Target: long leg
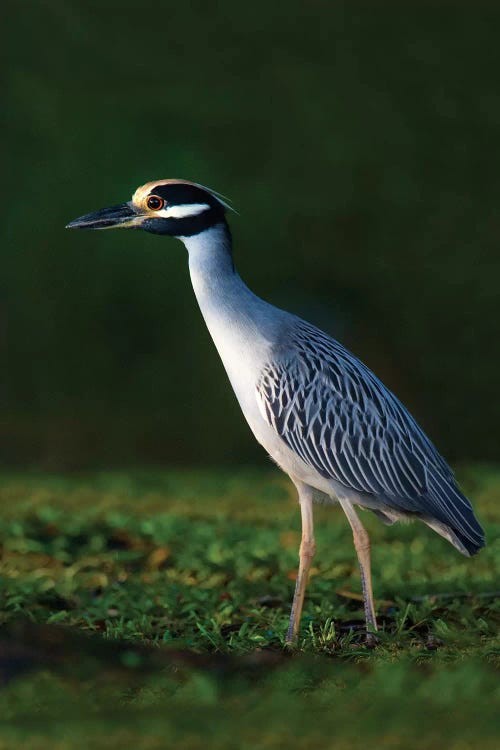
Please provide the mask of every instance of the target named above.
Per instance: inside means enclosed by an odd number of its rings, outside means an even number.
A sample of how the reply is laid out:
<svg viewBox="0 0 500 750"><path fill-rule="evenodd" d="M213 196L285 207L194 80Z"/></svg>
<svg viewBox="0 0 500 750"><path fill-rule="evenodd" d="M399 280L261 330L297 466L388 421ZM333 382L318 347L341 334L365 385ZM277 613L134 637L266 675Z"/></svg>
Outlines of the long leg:
<svg viewBox="0 0 500 750"><path fill-rule="evenodd" d="M315 544L313 522L313 494L311 488L304 484L295 481L298 490L302 523L302 535L299 553L299 567L289 624L286 637L286 643L290 645L296 641L298 632L310 566L315 553Z"/></svg>
<svg viewBox="0 0 500 750"><path fill-rule="evenodd" d="M351 502L345 499L338 499L343 509L352 528L354 544L359 562L362 589L366 622L368 633L368 639L370 639L370 631L376 631L377 627L373 597L371 574L370 551L370 542L368 534L361 522Z"/></svg>

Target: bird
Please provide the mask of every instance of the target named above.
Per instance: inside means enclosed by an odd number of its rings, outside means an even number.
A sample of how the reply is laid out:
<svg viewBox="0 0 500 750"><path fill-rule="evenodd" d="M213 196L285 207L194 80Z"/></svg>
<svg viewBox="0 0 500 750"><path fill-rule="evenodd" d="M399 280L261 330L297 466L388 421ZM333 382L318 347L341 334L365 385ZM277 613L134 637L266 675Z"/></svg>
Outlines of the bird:
<svg viewBox="0 0 500 750"><path fill-rule="evenodd" d="M367 641L376 641L377 625L372 585L369 536L358 515L359 509L371 511L388 526L402 520L420 520L468 557L478 552L485 544L484 533L467 498L463 495L448 464L403 404L364 363L340 343L314 325L261 299L243 282L234 264L232 236L227 219L231 206L222 195L195 182L178 179L161 179L139 186L129 201L82 216L70 222L66 228L89 229L134 228L179 239L187 249L190 277L197 302L245 418L256 439L296 486L302 526L298 570L285 643L292 647L297 644L307 582L315 550L313 507L316 500L340 505L351 528L361 578Z"/></svg>

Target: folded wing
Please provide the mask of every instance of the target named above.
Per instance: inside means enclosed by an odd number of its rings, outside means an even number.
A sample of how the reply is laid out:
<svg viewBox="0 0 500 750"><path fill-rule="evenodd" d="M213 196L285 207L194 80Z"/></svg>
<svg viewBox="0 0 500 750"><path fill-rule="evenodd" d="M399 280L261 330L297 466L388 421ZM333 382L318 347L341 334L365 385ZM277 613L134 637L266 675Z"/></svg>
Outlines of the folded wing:
<svg viewBox="0 0 500 750"><path fill-rule="evenodd" d="M297 319L293 332L293 343L264 368L257 386L257 397L266 419L290 448L323 477L332 479L353 490L374 495L387 506L399 511L431 517L453 529L470 554L484 545L484 536L469 501L459 490L449 467L406 409L369 369L342 346L315 327Z"/></svg>

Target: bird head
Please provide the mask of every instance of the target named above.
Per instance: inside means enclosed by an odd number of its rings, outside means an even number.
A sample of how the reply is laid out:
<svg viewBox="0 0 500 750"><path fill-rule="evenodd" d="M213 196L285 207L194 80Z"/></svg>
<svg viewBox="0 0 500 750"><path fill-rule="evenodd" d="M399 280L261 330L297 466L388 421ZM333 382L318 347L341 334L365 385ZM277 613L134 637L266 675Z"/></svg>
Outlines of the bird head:
<svg viewBox="0 0 500 750"><path fill-rule="evenodd" d="M177 237L190 237L224 221L224 214L230 207L217 193L196 183L183 180L168 179L149 182L137 189L130 201L81 216L68 224L66 228L91 229L104 229L125 228L140 229L157 234L164 234Z"/></svg>

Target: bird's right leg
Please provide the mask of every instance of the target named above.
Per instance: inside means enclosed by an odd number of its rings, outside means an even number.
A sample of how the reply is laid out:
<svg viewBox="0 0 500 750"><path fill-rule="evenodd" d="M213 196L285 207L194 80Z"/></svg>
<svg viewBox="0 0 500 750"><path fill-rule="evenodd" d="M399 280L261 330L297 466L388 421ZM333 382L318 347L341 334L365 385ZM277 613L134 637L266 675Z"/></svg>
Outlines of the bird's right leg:
<svg viewBox="0 0 500 750"><path fill-rule="evenodd" d="M289 624L286 636L286 645L294 644L297 638L305 593L311 563L315 553L315 545L313 521L313 493L310 487L300 482L295 481L299 495L302 523L302 535L299 553L299 566Z"/></svg>
<svg viewBox="0 0 500 750"><path fill-rule="evenodd" d="M339 498L339 502L344 511L352 529L354 542L359 564L363 596L365 614L367 629L367 642L374 641L370 631L377 631L377 625L374 604L371 575L370 546L370 542L368 534L361 522L352 504L349 500Z"/></svg>

